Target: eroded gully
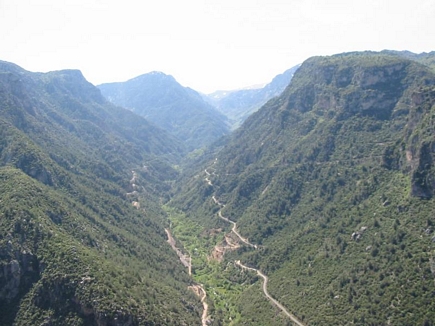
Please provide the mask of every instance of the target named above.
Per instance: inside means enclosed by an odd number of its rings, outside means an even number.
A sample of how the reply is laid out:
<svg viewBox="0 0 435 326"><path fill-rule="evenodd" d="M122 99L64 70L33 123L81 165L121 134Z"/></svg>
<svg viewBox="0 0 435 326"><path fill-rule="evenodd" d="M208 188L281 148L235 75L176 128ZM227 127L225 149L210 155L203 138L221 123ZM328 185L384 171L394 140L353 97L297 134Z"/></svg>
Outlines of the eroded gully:
<svg viewBox="0 0 435 326"><path fill-rule="evenodd" d="M202 284L195 284L188 287L200 298L203 308L203 312L201 318L202 326L207 326L208 322L208 305L206 301L206 296L207 298L206 292ZM167 242L171 245L172 249L176 252L182 264L188 268L189 275L191 275L191 257L182 253L180 249L176 247L176 243L169 229L165 229L168 238Z"/></svg>
<svg viewBox="0 0 435 326"><path fill-rule="evenodd" d="M201 319L202 323L202 326L207 326L208 322L208 305L206 301L206 296L207 298L206 292L204 288L201 284L195 284L188 287L200 298L203 307L203 311ZM188 268L188 273L191 277L191 257L183 253L180 249L176 247L176 242L171 233L170 230L165 228L165 231L167 235L167 241L176 253L180 260L183 265ZM135 171L131 171L133 176L130 182L133 192L126 194L129 195L134 195L138 192L136 191L137 185L136 186L137 179L137 174ZM136 201L131 202L137 208L141 207L137 201Z"/></svg>

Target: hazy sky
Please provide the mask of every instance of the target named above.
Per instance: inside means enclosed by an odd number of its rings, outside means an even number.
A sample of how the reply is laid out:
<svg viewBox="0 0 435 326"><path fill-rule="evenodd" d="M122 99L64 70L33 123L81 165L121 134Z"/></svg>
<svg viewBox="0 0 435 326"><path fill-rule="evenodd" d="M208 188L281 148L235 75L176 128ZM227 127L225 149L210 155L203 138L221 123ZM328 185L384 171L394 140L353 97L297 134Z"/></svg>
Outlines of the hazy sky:
<svg viewBox="0 0 435 326"><path fill-rule="evenodd" d="M348 51L393 49L417 52L427 52L435 50L435 0L278 0L160 0L150 1L116 0L0 0L0 60L13 62L30 71L46 71L70 68L80 69L88 80L94 84L117 81L124 81L144 73L156 70L172 75L182 84L204 92L211 92L218 89L232 89L255 84L268 82L276 75L314 55L326 55Z"/></svg>

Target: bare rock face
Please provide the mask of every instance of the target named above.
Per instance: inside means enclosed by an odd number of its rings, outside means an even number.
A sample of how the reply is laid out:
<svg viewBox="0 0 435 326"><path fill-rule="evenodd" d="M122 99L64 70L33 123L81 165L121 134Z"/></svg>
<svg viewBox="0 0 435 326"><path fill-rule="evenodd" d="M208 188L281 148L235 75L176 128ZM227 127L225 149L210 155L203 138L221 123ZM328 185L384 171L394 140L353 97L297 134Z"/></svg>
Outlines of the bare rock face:
<svg viewBox="0 0 435 326"><path fill-rule="evenodd" d="M351 61L348 66L344 66L339 62L321 62L317 59L310 59L299 69L300 74L306 71L311 75L315 75L315 79L296 81L300 83L295 92L291 93L289 99L289 107L293 107L302 112L308 111L312 109L324 111L334 110L340 120L345 119L356 114L360 114L384 119L389 119L396 105L402 96L405 88L402 83L405 76L406 64L393 62L381 67L375 65L367 67Z"/></svg>
<svg viewBox="0 0 435 326"><path fill-rule="evenodd" d="M434 168L434 162L435 144L431 143L423 143L418 150L417 160L418 164L416 168L412 171L411 188L411 193L413 196L425 198L430 198L434 195L435 185L435 179L430 171Z"/></svg>
<svg viewBox="0 0 435 326"><path fill-rule="evenodd" d="M8 301L12 299L18 295L20 282L21 273L21 269L19 264L17 260L13 260L3 266L2 270L2 274L0 277L2 277L4 284L1 289L0 294L0 298Z"/></svg>
<svg viewBox="0 0 435 326"><path fill-rule="evenodd" d="M1 264L0 265L0 300L6 302L10 302L18 296L21 290L30 286L37 277L39 273L37 266L36 258L32 253L23 250L23 251L16 255L15 259L12 259Z"/></svg>
<svg viewBox="0 0 435 326"><path fill-rule="evenodd" d="M431 198L435 193L435 178L433 172L435 168L434 164L435 158L435 143L432 137L434 131L434 127L431 121L431 112L435 104L435 87L428 87L414 93L411 97L411 108L410 117L407 125L408 143L406 151L406 160L404 164L406 170L411 173L411 195L416 197L427 198Z"/></svg>

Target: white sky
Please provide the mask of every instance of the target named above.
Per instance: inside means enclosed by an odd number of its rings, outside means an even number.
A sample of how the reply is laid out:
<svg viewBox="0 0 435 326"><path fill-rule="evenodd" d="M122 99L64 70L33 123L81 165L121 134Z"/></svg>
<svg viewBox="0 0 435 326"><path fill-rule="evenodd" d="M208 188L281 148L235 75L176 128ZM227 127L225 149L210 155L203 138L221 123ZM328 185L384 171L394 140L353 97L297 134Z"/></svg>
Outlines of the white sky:
<svg viewBox="0 0 435 326"><path fill-rule="evenodd" d="M176 0L135 1L128 0L0 0L0 60L13 62L30 71L47 71L71 68L80 69L88 80L94 84L106 82L123 81L154 70L173 75L181 84L208 93L218 89L231 89L268 82L276 75L314 55L326 55L348 51L393 49L417 52L427 52L435 50L435 0L429 0Z"/></svg>

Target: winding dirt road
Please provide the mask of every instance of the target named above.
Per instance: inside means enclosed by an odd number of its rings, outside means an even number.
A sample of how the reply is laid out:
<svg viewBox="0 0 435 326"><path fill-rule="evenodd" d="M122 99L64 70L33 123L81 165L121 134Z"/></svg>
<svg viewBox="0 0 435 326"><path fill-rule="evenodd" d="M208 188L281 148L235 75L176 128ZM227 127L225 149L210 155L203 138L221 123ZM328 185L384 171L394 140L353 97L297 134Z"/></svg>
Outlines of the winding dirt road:
<svg viewBox="0 0 435 326"><path fill-rule="evenodd" d="M203 306L203 311L201 319L202 321L202 326L207 326L209 318L208 317L208 305L206 301L206 292L203 286L199 284L195 284L189 287L200 299ZM182 253L180 249L177 248L175 240L172 236L170 230L166 229L165 230L168 238L167 242L171 245L172 249L176 252L182 264L188 268L189 275L191 275L191 257Z"/></svg>
<svg viewBox="0 0 435 326"><path fill-rule="evenodd" d="M177 254L179 258L183 265L187 267L189 275L191 275L191 257L188 255L183 254L181 250L176 247L176 243L174 237L173 239L172 235L168 229L164 229L167 234L168 239L167 241L171 246L174 251L176 251Z"/></svg>
<svg viewBox="0 0 435 326"><path fill-rule="evenodd" d="M202 326L206 326L209 324L208 307L206 300L207 295L203 285L199 284L195 284L188 287L190 289L199 297L201 302L203 306L203 310L201 318ZM176 253L180 260L183 265L188 268L188 273L191 277L192 271L192 258L188 254L184 254L180 249L176 247L176 242L171 233L170 230L165 228L165 231L167 235L167 241ZM133 176L130 183L134 189L136 188L137 174L135 171L132 171ZM137 192L135 191L129 194L134 194Z"/></svg>
<svg viewBox="0 0 435 326"><path fill-rule="evenodd" d="M250 243L248 239L241 236L239 232L237 230L237 223L227 218L222 215L221 211L219 211L218 214L220 218L232 224L233 225L232 230L232 231L241 241L247 245L257 249L257 245Z"/></svg>
<svg viewBox="0 0 435 326"><path fill-rule="evenodd" d="M212 175L206 170L208 169L206 169L204 170L207 176L205 179L205 181L206 181L208 185L213 186L212 182L208 179L208 176Z"/></svg>
<svg viewBox="0 0 435 326"><path fill-rule="evenodd" d="M305 326L305 324L304 324L298 320L295 316L286 310L286 308L270 295L267 290L268 277L259 270L254 268L252 268L242 264L239 260L234 263L239 266L243 269L250 270L256 272L259 276L263 278L263 286L262 288L264 293L267 298L268 299L274 304L288 317L297 325L300 326Z"/></svg>
<svg viewBox="0 0 435 326"><path fill-rule="evenodd" d="M194 291L196 295L200 298L201 302L203 305L203 311L201 319L202 321L202 326L207 326L208 324L209 319L208 314L208 305L206 302L206 293L202 285L197 284L189 287L192 291Z"/></svg>
<svg viewBox="0 0 435 326"><path fill-rule="evenodd" d="M222 210L223 209L219 210L218 215L219 217L227 222L232 224L233 226L231 231L244 243L249 246L253 247L256 249L257 249L257 245L250 243L248 239L243 237L237 230L237 223L222 215ZM212 196L212 198L215 203L223 208L225 205L221 203L217 200L215 196Z"/></svg>
<svg viewBox="0 0 435 326"><path fill-rule="evenodd" d="M262 289L267 299L270 301L277 307L294 323L299 326L306 326L302 322L297 319L294 315L287 311L287 309L279 302L275 299L269 294L267 289L268 277L259 270L242 264L240 261L234 262L243 269L250 270L256 272L259 276L263 278L263 285ZM240 235L240 234L237 230L237 224L233 221L226 217L222 215L222 210L225 206L223 203L219 202L217 198L213 195L212 198L215 204L219 205L221 208L218 212L218 216L222 219L229 223L233 224L232 231L243 243L249 246L253 247L257 250L257 245L250 243L249 240ZM207 170L205 170L206 176L205 180L209 185L213 185L211 181L207 178L211 175ZM214 163L212 164L216 164L217 159L216 159Z"/></svg>

